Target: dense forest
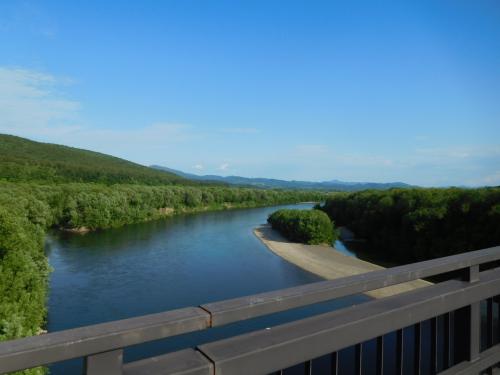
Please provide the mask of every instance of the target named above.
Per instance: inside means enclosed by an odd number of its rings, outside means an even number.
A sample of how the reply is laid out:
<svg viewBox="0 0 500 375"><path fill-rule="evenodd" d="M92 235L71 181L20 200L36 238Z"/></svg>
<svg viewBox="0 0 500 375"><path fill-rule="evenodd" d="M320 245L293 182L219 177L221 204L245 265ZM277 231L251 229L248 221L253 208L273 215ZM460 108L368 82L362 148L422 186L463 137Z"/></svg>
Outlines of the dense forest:
<svg viewBox="0 0 500 375"><path fill-rule="evenodd" d="M404 263L439 257L493 246L500 245L500 188L461 189L456 187L446 189L396 189L388 191L370 191L337 194L329 198L322 208L339 226L346 226L355 232L356 236L367 240L367 251L376 258Z"/></svg>
<svg viewBox="0 0 500 375"><path fill-rule="evenodd" d="M327 197L327 193L241 188L195 182L103 154L63 146L40 143L12 136L0 135L0 341L38 334L44 327L46 312L47 283L50 270L44 251L44 241L46 230L53 227L80 231L101 229L150 220L177 213L272 205L305 201L322 201ZM28 374L42 374L47 370L41 368L22 372Z"/></svg>
<svg viewBox="0 0 500 375"><path fill-rule="evenodd" d="M331 245L337 238L337 232L334 227L327 214L318 210L298 210L282 209L272 213L267 220L271 224L272 228L277 230L287 238L292 241L308 244L327 244Z"/></svg>
<svg viewBox="0 0 500 375"><path fill-rule="evenodd" d="M36 142L26 139L9 135L0 134L0 175L2 180L14 181L55 183L70 182L93 182L107 184L121 183L151 185L166 184L183 184L193 185L197 184L169 172L156 170L112 156L86 150L59 145Z"/></svg>

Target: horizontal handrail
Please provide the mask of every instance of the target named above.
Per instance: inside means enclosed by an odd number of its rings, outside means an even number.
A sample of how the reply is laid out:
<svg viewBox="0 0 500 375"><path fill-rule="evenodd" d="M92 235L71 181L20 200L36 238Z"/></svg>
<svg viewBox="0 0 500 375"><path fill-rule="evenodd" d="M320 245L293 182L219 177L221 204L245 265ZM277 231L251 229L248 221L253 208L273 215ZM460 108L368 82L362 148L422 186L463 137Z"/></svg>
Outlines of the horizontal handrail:
<svg viewBox="0 0 500 375"><path fill-rule="evenodd" d="M494 270L482 272L479 281L472 283L455 280L448 281L390 297L372 301L293 322L202 345L197 348L214 363L216 374L266 374L304 362L377 337L382 335L443 314L497 295L500 290L500 267Z"/></svg>
<svg viewBox="0 0 500 375"><path fill-rule="evenodd" d="M21 369L34 367L112 350L167 337L204 329L209 327L210 316L207 312L199 308L190 307L166 312L83 327L15 340L0 343L0 373L15 371Z"/></svg>
<svg viewBox="0 0 500 375"><path fill-rule="evenodd" d="M455 271L473 266L500 260L500 246L490 248L399 266L336 279L318 282L305 285L212 303L201 305L201 307L210 312L213 327L260 316L352 295L420 279Z"/></svg>
<svg viewBox="0 0 500 375"><path fill-rule="evenodd" d="M411 264L372 272L275 291L187 308L100 324L10 341L0 342L0 373L24 369L108 351L133 345L217 326L329 300L454 271L500 260L500 246L490 248Z"/></svg>

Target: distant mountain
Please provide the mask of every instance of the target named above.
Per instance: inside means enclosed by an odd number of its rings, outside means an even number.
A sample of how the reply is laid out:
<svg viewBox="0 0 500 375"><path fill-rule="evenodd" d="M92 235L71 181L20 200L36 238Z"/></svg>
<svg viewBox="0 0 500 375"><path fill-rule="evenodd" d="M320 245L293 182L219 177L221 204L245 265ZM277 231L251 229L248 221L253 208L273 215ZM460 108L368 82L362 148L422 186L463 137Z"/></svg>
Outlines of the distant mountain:
<svg viewBox="0 0 500 375"><path fill-rule="evenodd" d="M192 174L169 168L156 165L152 165L151 168L160 170L171 173L190 180L203 181L221 182L234 185L247 186L271 189L289 189L312 190L347 191L356 191L370 189L376 189L381 190L393 188L408 188L413 186L400 182L381 183L367 182L348 182L337 180L332 180L320 182L300 181L295 180L289 181L285 180L262 178L249 178L237 176L200 175Z"/></svg>

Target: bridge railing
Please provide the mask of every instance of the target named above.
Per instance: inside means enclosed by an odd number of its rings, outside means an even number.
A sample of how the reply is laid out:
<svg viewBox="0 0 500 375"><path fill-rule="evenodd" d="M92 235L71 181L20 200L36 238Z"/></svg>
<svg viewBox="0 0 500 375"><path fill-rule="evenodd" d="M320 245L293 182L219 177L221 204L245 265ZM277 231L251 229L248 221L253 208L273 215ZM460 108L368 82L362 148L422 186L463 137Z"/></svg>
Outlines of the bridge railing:
<svg viewBox="0 0 500 375"><path fill-rule="evenodd" d="M54 363L76 358L85 358L85 370L88 375L105 374L265 374L283 370L301 363L306 374L313 373L315 358L329 356L331 373L337 374L340 350L353 346L355 350L354 365L356 373L363 374L363 348L367 341L376 340L376 357L374 367L379 375L384 372L384 335L396 332L396 373L408 373L408 357L403 350L406 332L412 327L414 344L411 365L415 374L425 373L422 366L423 347L422 322L430 321L430 364L428 372L448 374L488 372L500 359L500 344L494 345L494 329L500 331L500 325L495 317L494 307L500 308L495 299L500 293L500 268L493 268L500 259L500 246L486 249L312 284L128 319L62 331L0 343L0 374ZM135 362L123 363L123 348L134 345L218 326L419 279L460 271L461 276L412 291L384 298L262 330ZM481 303L485 305L486 350L481 351ZM438 341L438 332L443 332Z"/></svg>

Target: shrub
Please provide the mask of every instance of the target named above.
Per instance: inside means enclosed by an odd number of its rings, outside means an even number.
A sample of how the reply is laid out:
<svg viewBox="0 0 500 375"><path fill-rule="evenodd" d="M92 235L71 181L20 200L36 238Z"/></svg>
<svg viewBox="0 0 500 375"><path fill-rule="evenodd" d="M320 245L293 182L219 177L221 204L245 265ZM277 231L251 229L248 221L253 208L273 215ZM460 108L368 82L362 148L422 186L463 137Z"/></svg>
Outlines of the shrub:
<svg viewBox="0 0 500 375"><path fill-rule="evenodd" d="M268 221L274 229L278 230L282 234L288 239L292 241L308 244L322 244L326 243L331 245L337 236L334 226L327 215L323 212L318 210L305 210L283 209L275 212L269 216Z"/></svg>

